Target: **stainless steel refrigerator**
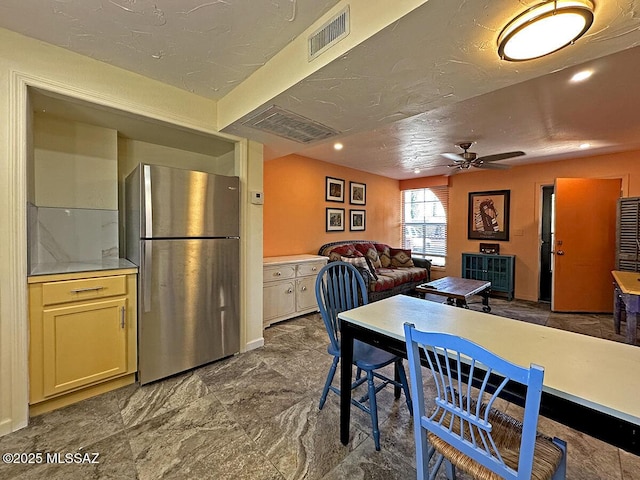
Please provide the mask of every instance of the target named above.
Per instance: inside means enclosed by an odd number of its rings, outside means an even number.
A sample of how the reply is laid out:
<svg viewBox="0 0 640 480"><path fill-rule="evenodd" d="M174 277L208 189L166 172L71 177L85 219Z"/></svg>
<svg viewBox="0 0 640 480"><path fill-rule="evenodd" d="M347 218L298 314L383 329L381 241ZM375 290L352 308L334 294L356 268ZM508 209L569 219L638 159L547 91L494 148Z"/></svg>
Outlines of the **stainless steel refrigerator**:
<svg viewBox="0 0 640 480"><path fill-rule="evenodd" d="M239 178L153 165L141 164L125 179L125 227L127 258L139 267L138 282L138 381L145 384L204 364L237 353L240 345L239 302Z"/></svg>

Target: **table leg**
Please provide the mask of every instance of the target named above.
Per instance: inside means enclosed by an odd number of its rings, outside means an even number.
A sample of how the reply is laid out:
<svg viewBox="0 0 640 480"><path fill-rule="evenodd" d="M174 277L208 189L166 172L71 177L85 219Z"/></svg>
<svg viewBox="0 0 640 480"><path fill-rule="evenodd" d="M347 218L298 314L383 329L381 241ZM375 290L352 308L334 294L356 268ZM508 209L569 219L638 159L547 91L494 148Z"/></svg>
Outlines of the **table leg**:
<svg viewBox="0 0 640 480"><path fill-rule="evenodd" d="M457 307L468 309L469 308L467 303L466 298L462 298L464 299L456 299L455 302Z"/></svg>
<svg viewBox="0 0 640 480"><path fill-rule="evenodd" d="M637 315L640 309L640 297L636 295L626 294L622 293L622 299L626 312L626 342L635 345L637 337Z"/></svg>
<svg viewBox="0 0 640 480"><path fill-rule="evenodd" d="M614 303L613 301L614 308L613 317L615 333L620 334L621 312L622 306L623 308L622 302L621 293L617 285L614 282Z"/></svg>
<svg viewBox="0 0 640 480"><path fill-rule="evenodd" d="M482 297L482 299L483 311L487 313L491 312L491 308L489 305L489 297L490 289L488 288L484 290L484 291L480 293Z"/></svg>
<svg viewBox="0 0 640 480"><path fill-rule="evenodd" d="M340 399L340 438L342 445L348 445L349 439L351 396L352 370L353 356L353 334L350 329L348 322L344 322L340 319L341 337L341 362Z"/></svg>
<svg viewBox="0 0 640 480"><path fill-rule="evenodd" d="M627 330L626 339L627 343L634 345L636 344L637 334L637 312L627 312Z"/></svg>

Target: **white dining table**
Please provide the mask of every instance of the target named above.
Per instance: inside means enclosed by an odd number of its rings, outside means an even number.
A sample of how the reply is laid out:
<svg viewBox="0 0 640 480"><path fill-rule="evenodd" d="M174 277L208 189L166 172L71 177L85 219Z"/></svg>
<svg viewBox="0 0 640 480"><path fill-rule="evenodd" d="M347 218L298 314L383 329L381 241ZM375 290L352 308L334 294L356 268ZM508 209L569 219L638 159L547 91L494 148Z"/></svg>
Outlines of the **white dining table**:
<svg viewBox="0 0 640 480"><path fill-rule="evenodd" d="M418 330L448 333L468 339L512 362L524 366L536 364L545 368L541 414L640 456L640 348L635 346L461 308L408 296L399 295L340 313L341 329L341 442L346 445L349 438L349 422L351 399L351 367L353 352L353 340L358 339L405 357L406 351L403 327L404 322L413 323ZM516 388L508 399L518 403L522 396Z"/></svg>

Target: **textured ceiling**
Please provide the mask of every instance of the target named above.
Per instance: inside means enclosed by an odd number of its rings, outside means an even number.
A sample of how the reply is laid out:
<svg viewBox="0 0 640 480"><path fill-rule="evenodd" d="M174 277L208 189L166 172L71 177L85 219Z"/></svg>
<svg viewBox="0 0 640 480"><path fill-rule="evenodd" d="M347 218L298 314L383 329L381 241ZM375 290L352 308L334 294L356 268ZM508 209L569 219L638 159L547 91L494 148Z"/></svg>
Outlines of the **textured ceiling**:
<svg viewBox="0 0 640 480"><path fill-rule="evenodd" d="M0 0L0 26L158 80L209 98L220 99L278 52L333 6L338 0L296 0L274 1L251 0Z"/></svg>
<svg viewBox="0 0 640 480"><path fill-rule="evenodd" d="M498 59L494 43L504 23L536 1L515 0L430 0L416 3L417 8L267 99L256 99L246 113L223 126L225 131L265 143L265 159L295 153L395 178L450 173L441 152L456 152L456 142L475 141L472 150L482 155L514 150L525 150L526 156L500 162L510 164L546 161L574 156L640 148L640 96L636 93L640 78L640 0L609 0L596 2L596 19L588 34L574 45L555 54L531 62L509 63ZM363 4L363 0L348 2L309 0L253 0L183 1L157 0L0 0L0 26L13 30L214 99L232 99L235 88L269 62L284 47L335 6ZM241 125L244 120L274 104L342 132L336 137L346 146L340 153L332 149L333 140L304 145ZM579 85L569 82L571 74L585 67L593 71L593 77ZM352 12L352 36L364 21ZM585 151L578 148L586 141L592 146Z"/></svg>

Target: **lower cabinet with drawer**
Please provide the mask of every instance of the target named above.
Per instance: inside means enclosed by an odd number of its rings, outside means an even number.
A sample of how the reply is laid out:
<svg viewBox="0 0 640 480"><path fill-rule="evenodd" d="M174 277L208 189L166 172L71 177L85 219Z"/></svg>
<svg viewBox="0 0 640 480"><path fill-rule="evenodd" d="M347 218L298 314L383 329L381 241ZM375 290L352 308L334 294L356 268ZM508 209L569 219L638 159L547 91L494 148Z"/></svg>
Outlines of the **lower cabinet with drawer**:
<svg viewBox="0 0 640 480"><path fill-rule="evenodd" d="M136 325L136 276L135 269L115 271L37 276L29 278L30 340L30 414L35 415L61 407L124 385L134 383L137 366Z"/></svg>
<svg viewBox="0 0 640 480"><path fill-rule="evenodd" d="M293 255L289 256L269 257L264 258L263 269L263 321L265 327L274 323L318 310L314 289L317 274L327 261L326 257L314 255Z"/></svg>

